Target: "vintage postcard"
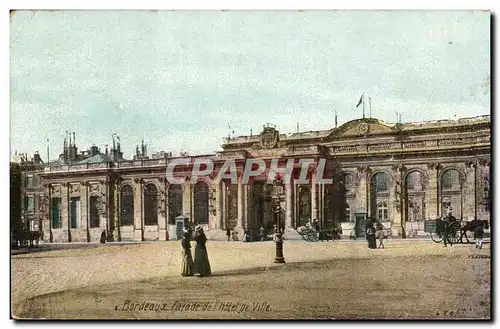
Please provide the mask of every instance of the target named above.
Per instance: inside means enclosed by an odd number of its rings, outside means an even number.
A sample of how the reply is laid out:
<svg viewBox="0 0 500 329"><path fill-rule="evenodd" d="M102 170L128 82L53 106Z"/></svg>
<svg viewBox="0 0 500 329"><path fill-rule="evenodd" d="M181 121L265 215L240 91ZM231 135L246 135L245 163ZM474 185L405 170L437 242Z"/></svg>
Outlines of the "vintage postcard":
<svg viewBox="0 0 500 329"><path fill-rule="evenodd" d="M165 319L311 320L416 319L491 319L491 94L490 89L491 15L490 11L433 11L279 10L257 11L216 10L11 10L10 15L10 226L11 318L16 319Z"/></svg>

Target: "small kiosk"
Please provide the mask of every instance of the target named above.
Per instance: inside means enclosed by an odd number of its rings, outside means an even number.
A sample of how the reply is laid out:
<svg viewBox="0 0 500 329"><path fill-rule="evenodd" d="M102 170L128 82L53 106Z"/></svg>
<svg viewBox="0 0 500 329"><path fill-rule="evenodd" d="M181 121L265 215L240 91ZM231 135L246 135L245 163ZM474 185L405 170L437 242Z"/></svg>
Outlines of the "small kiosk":
<svg viewBox="0 0 500 329"><path fill-rule="evenodd" d="M188 227L189 223L189 218L183 215L178 215L180 216L175 217L175 221L176 227L175 226L176 235L176 239L178 240L182 239L183 231L185 227Z"/></svg>

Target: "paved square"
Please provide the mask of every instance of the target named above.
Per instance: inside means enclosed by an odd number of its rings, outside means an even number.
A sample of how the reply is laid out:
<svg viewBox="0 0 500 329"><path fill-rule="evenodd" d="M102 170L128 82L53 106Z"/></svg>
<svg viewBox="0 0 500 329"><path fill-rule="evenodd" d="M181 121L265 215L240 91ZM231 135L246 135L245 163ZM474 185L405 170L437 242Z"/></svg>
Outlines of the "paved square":
<svg viewBox="0 0 500 329"><path fill-rule="evenodd" d="M308 243L301 241L285 241L284 248L287 264L273 264L275 247L273 242L250 243L210 241L207 248L214 276L181 278L180 242L87 246L80 249L48 251L12 256L12 298L14 317L19 318L95 319L279 319L325 318L490 318L490 245L481 250L475 249L473 245L455 245L449 248L427 241L395 241L386 241L386 249L368 250L366 243L347 241Z"/></svg>

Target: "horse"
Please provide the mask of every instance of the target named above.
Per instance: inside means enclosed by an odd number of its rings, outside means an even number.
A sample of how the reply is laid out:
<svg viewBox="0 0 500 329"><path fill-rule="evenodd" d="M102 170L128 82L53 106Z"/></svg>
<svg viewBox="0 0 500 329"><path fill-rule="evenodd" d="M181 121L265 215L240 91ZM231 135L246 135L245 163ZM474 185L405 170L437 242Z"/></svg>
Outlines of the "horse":
<svg viewBox="0 0 500 329"><path fill-rule="evenodd" d="M43 231L36 231L20 230L18 231L14 231L13 234L13 240L15 241L14 246L15 248L20 247L29 247L31 248L35 246L39 246L39 240L44 238L44 234Z"/></svg>
<svg viewBox="0 0 500 329"><path fill-rule="evenodd" d="M475 219L471 221L465 222L466 223L462 228L461 226L460 234L461 232L460 239L461 243L462 242L464 236L468 244L470 242L466 234L468 231L473 232L478 226L482 226L486 229L489 229L489 221L487 220L479 220Z"/></svg>

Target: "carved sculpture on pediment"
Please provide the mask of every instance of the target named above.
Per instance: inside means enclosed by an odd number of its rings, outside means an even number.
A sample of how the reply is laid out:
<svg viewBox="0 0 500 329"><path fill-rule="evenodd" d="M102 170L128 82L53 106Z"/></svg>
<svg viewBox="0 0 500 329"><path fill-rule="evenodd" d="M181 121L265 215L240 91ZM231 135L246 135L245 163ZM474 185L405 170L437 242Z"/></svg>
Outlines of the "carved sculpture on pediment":
<svg viewBox="0 0 500 329"><path fill-rule="evenodd" d="M479 158L479 164L482 166L490 166L490 159L489 159L485 157L483 158Z"/></svg>
<svg viewBox="0 0 500 329"><path fill-rule="evenodd" d="M439 163L432 162L427 164L428 169L432 170L434 169L438 171L438 172L444 167Z"/></svg>
<svg viewBox="0 0 500 329"><path fill-rule="evenodd" d="M78 184L71 184L71 193L78 193L80 190L80 185Z"/></svg>
<svg viewBox="0 0 500 329"><path fill-rule="evenodd" d="M368 133L369 131L369 127L368 123L364 122L361 122L357 127L357 133L361 135L364 135Z"/></svg>
<svg viewBox="0 0 500 329"><path fill-rule="evenodd" d="M52 188L52 192L53 194L57 194L61 193L62 186L60 185L53 185Z"/></svg>
<svg viewBox="0 0 500 329"><path fill-rule="evenodd" d="M91 184L91 192L98 192L100 188L99 189L99 184L95 183L93 184Z"/></svg>
<svg viewBox="0 0 500 329"><path fill-rule="evenodd" d="M263 126L263 130L260 136L260 147L266 149L271 149L277 147L278 147L279 139L279 133L276 129L275 127L268 126Z"/></svg>

